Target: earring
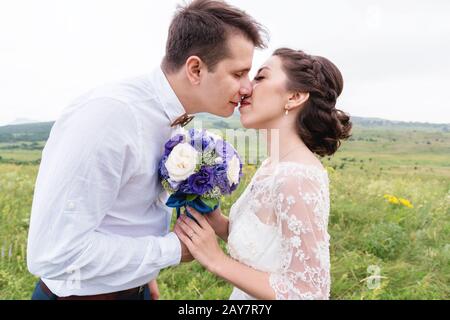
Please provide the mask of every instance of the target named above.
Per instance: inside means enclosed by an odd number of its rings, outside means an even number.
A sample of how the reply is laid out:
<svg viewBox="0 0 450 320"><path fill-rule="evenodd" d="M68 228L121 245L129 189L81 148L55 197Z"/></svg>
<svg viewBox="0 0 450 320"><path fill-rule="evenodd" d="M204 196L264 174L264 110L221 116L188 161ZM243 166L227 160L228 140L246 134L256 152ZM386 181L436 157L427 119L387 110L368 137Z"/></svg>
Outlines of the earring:
<svg viewBox="0 0 450 320"><path fill-rule="evenodd" d="M289 110L289 109L286 109L285 114L287 117Z"/></svg>

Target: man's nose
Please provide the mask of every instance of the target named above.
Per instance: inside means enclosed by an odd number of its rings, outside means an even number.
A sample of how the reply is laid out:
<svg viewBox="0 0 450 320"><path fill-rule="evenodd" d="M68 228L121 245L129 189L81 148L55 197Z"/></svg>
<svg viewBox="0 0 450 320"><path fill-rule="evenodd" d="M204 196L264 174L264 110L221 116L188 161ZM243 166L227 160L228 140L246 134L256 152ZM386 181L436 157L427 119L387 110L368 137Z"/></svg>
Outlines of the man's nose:
<svg viewBox="0 0 450 320"><path fill-rule="evenodd" d="M253 86L248 76L242 80L242 81L239 93L242 96L251 96L253 90Z"/></svg>

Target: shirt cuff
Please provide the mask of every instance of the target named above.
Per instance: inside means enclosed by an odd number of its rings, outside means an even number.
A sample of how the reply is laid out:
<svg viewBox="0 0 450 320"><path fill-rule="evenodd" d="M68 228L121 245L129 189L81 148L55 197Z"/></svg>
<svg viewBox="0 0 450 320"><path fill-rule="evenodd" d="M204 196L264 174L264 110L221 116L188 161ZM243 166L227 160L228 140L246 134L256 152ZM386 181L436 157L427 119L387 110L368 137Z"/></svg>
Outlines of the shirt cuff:
<svg viewBox="0 0 450 320"><path fill-rule="evenodd" d="M180 241L174 232L169 232L166 236L158 238L159 246L160 246L161 254L162 261L165 261L163 268L170 266L176 265L180 264L181 260L181 245Z"/></svg>

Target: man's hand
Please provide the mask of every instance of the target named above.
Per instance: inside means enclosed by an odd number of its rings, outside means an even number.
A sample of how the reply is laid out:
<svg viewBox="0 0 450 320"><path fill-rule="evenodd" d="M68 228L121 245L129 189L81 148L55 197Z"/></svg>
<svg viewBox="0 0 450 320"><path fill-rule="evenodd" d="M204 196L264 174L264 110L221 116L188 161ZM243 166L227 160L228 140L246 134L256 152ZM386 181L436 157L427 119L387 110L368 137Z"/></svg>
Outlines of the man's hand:
<svg viewBox="0 0 450 320"><path fill-rule="evenodd" d="M160 295L159 290L156 279L152 279L148 284L148 286L150 293L151 300L158 300Z"/></svg>
<svg viewBox="0 0 450 320"><path fill-rule="evenodd" d="M181 249L181 262L190 262L194 260L194 258L189 251L186 245L180 239Z"/></svg>

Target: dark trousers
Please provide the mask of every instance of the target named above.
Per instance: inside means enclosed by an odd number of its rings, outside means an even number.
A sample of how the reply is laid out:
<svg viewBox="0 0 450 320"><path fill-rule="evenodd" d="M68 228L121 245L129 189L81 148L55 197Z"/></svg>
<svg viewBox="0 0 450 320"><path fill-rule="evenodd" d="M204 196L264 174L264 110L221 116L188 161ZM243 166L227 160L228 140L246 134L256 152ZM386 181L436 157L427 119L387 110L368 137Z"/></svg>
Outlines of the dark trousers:
<svg viewBox="0 0 450 320"><path fill-rule="evenodd" d="M58 300L58 296L49 292L45 292L42 288L41 284L41 280L40 279L37 283L33 292L31 300ZM144 292L141 296L136 298L135 300L151 300L150 295L150 291L147 285L146 284Z"/></svg>

